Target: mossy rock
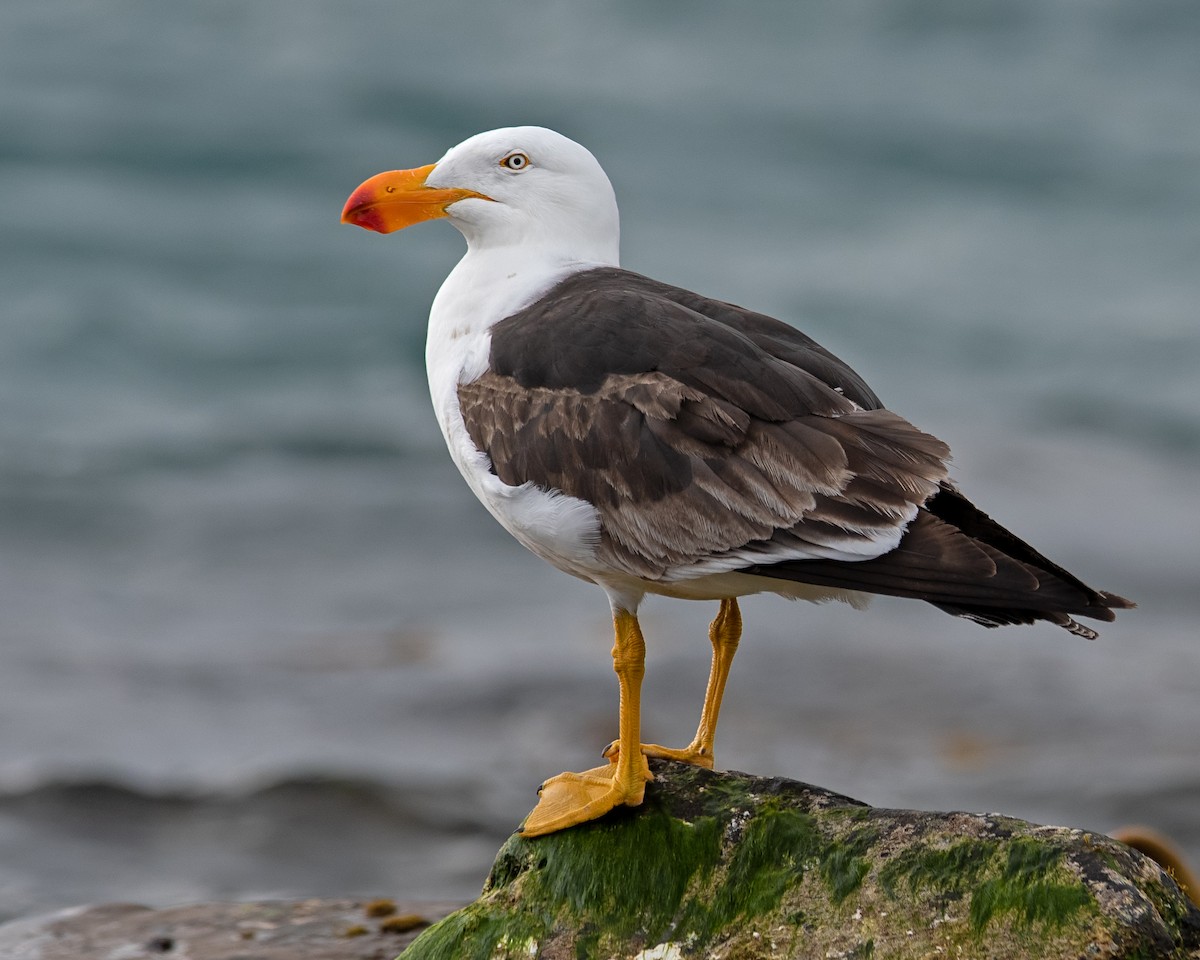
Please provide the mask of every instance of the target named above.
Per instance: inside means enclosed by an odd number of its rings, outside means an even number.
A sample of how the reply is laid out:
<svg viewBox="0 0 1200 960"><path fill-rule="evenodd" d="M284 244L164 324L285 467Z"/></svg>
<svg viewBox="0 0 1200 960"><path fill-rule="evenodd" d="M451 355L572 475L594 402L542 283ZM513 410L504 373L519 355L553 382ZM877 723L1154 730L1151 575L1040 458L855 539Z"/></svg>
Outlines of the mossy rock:
<svg viewBox="0 0 1200 960"><path fill-rule="evenodd" d="M692 957L750 960L762 957L837 958L1200 958L1200 914L1160 866L1112 838L1075 829L1043 827L1003 816L878 809L802 783L707 770L657 760L643 806L617 811L598 821L535 840L512 836L499 853L480 899L427 930L403 953L403 960L609 960L681 960Z"/></svg>

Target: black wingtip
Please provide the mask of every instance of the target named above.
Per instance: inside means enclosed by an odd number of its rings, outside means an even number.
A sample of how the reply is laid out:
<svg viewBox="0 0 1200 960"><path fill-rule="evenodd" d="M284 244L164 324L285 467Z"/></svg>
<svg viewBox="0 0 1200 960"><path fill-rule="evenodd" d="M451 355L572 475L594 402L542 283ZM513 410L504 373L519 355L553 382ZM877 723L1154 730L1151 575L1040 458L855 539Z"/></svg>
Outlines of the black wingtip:
<svg viewBox="0 0 1200 960"><path fill-rule="evenodd" d="M1133 609L1137 607L1136 603L1120 596L1106 591L1098 591L1098 595L1102 600L1105 607L1111 609Z"/></svg>

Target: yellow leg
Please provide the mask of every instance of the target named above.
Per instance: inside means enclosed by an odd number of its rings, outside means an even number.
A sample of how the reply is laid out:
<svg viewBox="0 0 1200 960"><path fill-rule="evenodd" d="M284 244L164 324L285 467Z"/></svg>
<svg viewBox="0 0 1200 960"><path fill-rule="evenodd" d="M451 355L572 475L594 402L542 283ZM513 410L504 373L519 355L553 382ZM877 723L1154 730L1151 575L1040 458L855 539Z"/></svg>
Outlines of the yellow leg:
<svg viewBox="0 0 1200 960"><path fill-rule="evenodd" d="M539 802L526 819L520 831L523 836L540 836L595 819L620 805L638 806L643 800L645 783L652 778L646 759L640 750L640 693L644 670L645 644L636 616L627 611L614 612L615 643L612 653L620 691L619 720L619 756L608 765L579 773L564 773L547 780L539 790Z"/></svg>
<svg viewBox="0 0 1200 960"><path fill-rule="evenodd" d="M710 625L709 635L713 650L712 660L700 722L695 736L688 748L672 749L653 744L642 744L640 748L643 755L680 761L711 769L714 763L714 741L721 703L730 668L740 641L742 626L740 611L736 598L722 600L718 614ZM615 760L620 756L621 742L616 740L603 754L611 760Z"/></svg>

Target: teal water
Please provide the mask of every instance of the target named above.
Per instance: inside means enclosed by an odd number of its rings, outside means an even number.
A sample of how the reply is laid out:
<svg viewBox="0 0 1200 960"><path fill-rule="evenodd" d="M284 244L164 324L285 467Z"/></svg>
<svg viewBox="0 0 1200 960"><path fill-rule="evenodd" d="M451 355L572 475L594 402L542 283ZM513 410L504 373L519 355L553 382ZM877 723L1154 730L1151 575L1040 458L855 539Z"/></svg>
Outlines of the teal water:
<svg viewBox="0 0 1200 960"><path fill-rule="evenodd" d="M1200 857L1200 555L1200 8L1190 2L879 0L798 4L387 3L16 0L0 10L0 916L73 901L362 892L468 896L542 777L583 764L611 737L615 711L603 597L526 557L478 507L448 462L427 403L421 354L427 305L462 248L457 234L438 223L385 239L337 224L344 197L370 173L431 162L474 131L517 123L546 123L589 145L619 192L626 266L792 320L853 364L893 408L952 443L963 488L986 509L1092 583L1138 599L1143 607L1088 645L1046 629L986 632L915 605L882 601L867 612L752 602L722 731L722 764L807 779L878 804L984 808L1107 830L1125 819L1154 820ZM648 607L655 738L686 740L707 664L703 607L662 602ZM319 826L346 831L336 871ZM299 823L288 860L278 824Z"/></svg>

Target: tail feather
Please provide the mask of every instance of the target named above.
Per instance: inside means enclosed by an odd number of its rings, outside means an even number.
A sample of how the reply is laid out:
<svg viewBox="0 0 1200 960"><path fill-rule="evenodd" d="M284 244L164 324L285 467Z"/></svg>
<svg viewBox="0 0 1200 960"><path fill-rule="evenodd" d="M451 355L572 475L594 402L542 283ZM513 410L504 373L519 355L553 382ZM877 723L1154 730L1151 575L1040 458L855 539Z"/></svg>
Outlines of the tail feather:
<svg viewBox="0 0 1200 960"><path fill-rule="evenodd" d="M1131 608L1135 604L1115 594L1094 590L983 513L949 484L927 501L896 549L865 562L795 561L749 567L744 572L756 575L851 590L921 599L953 615L965 617L990 627L1048 621L1082 637L1095 638L1096 632L1078 623L1072 615L1104 621L1115 620L1114 610Z"/></svg>

